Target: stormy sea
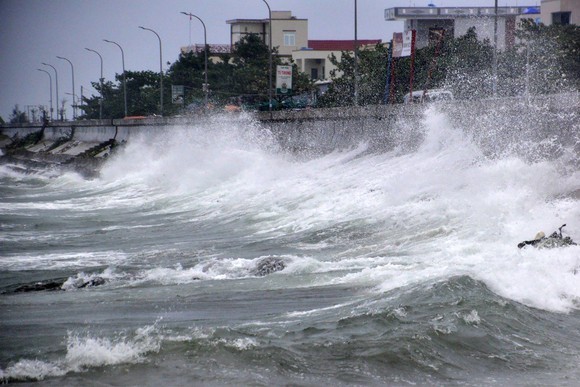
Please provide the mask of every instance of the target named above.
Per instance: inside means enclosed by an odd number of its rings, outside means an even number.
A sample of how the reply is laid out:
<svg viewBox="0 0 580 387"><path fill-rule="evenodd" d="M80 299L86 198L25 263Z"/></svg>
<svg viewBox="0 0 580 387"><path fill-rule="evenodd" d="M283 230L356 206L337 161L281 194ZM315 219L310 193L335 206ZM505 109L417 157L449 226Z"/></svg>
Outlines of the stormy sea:
<svg viewBox="0 0 580 387"><path fill-rule="evenodd" d="M325 152L287 150L267 127L251 118L219 120L133 139L108 159L94 179L52 166L31 170L10 162L0 164L0 382L42 386L275 385L333 386L346 385L578 385L580 372L580 245L541 249L516 246L543 230L547 236L565 224L562 234L580 242L580 136L576 126L566 142L549 135L536 139L511 133L509 144L498 140L503 128L491 121L485 123L494 141L473 130L469 111L462 122L453 121L435 106L423 109L420 126L401 125L388 147L362 140Z"/></svg>

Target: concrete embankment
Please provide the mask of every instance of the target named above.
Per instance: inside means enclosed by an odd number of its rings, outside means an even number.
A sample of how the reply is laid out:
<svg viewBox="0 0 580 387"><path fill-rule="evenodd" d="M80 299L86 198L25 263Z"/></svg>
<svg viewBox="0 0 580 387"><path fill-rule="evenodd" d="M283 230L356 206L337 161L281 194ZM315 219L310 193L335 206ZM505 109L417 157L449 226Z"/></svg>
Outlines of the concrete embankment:
<svg viewBox="0 0 580 387"><path fill-rule="evenodd" d="M432 105L417 104L301 110L254 113L249 120L270 130L283 148L292 151L315 149L319 152L327 152L364 141L372 146L383 147L391 145L404 134L410 138L431 124L424 112ZM238 123L249 118L238 113L222 113L185 117L154 117L139 119L92 120L61 122L52 122L45 126L40 123L15 124L1 126L0 147L5 148L16 145L34 154L52 155L62 160L83 156L102 157L109 155L113 146L150 133L170 133L172 128L207 127L210 131L212 126ZM514 142L524 133L531 138L540 140L555 135L571 138L580 131L579 124L580 98L577 92L525 99L521 98L457 101L436 105L436 110L444 113L453 126L472 133L492 147L511 138Z"/></svg>

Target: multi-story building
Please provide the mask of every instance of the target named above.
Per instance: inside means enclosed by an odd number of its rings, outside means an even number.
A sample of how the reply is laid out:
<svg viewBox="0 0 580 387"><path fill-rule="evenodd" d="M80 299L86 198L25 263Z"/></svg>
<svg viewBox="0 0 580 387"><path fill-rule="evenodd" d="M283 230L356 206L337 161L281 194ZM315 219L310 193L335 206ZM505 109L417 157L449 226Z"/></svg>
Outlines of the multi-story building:
<svg viewBox="0 0 580 387"><path fill-rule="evenodd" d="M278 53L281 58L292 58L292 51L299 49L302 47L307 47L308 41L308 20L295 18L290 11L271 11L272 29L272 47L278 47ZM227 20L226 23L230 25L231 46L248 34L256 34L262 37L265 43L269 45L269 25L270 21L267 17L266 19L239 19Z"/></svg>
<svg viewBox="0 0 580 387"><path fill-rule="evenodd" d="M541 20L545 25L558 24L573 24L577 25L580 24L580 1L576 0L541 0Z"/></svg>
<svg viewBox="0 0 580 387"><path fill-rule="evenodd" d="M496 28L496 12L495 7L442 7L430 6L428 7L398 7L385 9L385 20L389 21L398 20L404 20L404 31L416 30L416 47L421 48L426 46L432 41L436 40L444 29L446 35L457 37L464 35L470 27L474 27L480 40L487 39L494 43L494 32ZM529 6L515 6L513 7L497 7L497 48L501 50L511 46L515 41L515 35L518 19L523 18L537 18L540 13L539 7ZM568 0L573 2L578 0ZM567 0L556 1L563 2Z"/></svg>

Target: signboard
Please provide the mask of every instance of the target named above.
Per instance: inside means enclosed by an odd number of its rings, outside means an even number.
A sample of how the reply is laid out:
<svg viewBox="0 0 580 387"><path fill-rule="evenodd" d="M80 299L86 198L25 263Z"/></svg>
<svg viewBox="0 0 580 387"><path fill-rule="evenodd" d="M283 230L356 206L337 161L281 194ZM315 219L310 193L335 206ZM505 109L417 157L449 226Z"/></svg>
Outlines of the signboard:
<svg viewBox="0 0 580 387"><path fill-rule="evenodd" d="M402 33L393 33L393 57L403 57L411 55L412 47L412 30Z"/></svg>
<svg viewBox="0 0 580 387"><path fill-rule="evenodd" d="M276 94L292 94L292 66L286 65L277 65L276 76Z"/></svg>
<svg viewBox="0 0 580 387"><path fill-rule="evenodd" d="M172 103L175 104L179 104L183 105L184 103L184 86L182 85L172 85Z"/></svg>

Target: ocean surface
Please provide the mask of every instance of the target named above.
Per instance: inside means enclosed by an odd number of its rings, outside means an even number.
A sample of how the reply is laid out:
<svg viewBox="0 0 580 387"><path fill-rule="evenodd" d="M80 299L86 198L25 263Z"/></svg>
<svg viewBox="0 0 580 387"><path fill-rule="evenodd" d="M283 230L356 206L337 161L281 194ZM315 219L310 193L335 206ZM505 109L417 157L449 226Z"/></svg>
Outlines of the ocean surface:
<svg viewBox="0 0 580 387"><path fill-rule="evenodd" d="M360 141L328 153L299 154L282 149L269 131L250 119L213 121L211 127L193 126L131 141L103 165L98 178L90 179L52 167L30 170L11 163L0 164L0 378L2 382L52 386L299 385L466 385L571 385L580 383L580 256L580 245L553 249L517 248L519 242L533 238L539 230L549 234L566 224L563 233L580 242L580 194L579 141L551 146L520 138L516 145L491 154L467 129L470 124L454 125L436 108L426 109L420 129L382 150ZM39 290L35 284L55 284L56 290Z"/></svg>

